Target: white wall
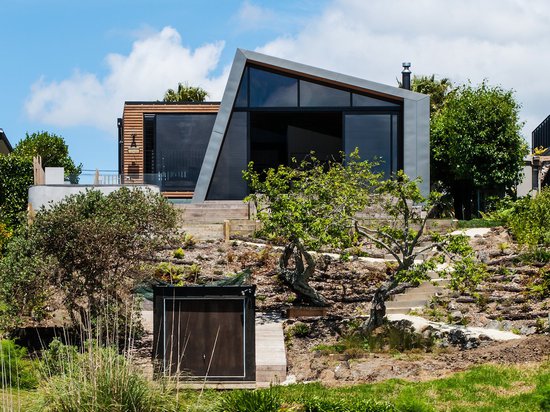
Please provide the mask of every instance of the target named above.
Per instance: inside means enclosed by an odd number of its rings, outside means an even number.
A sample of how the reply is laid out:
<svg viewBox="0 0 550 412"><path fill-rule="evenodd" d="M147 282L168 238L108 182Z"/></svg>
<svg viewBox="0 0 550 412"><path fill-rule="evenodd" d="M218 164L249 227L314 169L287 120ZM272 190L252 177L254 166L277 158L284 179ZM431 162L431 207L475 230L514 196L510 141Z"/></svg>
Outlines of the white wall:
<svg viewBox="0 0 550 412"><path fill-rule="evenodd" d="M37 186L30 186L28 194L29 204L31 204L33 209L36 210L40 209L42 206L47 207L52 205L61 201L67 196L82 193L88 190L98 190L104 194L109 194L123 187L127 187L136 190L142 190L149 189L155 193L160 193L160 190L158 186L150 185L135 185L130 186L114 185L103 185L99 186L89 185L41 185Z"/></svg>

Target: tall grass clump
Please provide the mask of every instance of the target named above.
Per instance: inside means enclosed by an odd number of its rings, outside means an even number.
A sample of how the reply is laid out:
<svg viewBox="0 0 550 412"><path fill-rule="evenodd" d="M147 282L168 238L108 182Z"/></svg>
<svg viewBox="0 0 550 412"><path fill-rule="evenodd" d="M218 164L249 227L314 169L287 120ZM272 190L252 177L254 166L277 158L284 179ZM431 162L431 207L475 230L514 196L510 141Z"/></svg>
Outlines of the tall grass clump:
<svg viewBox="0 0 550 412"><path fill-rule="evenodd" d="M177 411L177 406L175 400L166 387L160 386L148 381L132 364L128 356L120 355L115 347L101 347L95 344L87 344L85 352L79 352L56 343L47 352L44 358L43 373L50 374L38 390L37 411L46 412L94 412L109 411L116 412L131 411L136 412Z"/></svg>
<svg viewBox="0 0 550 412"><path fill-rule="evenodd" d="M29 389L37 388L38 382L38 378L36 370L36 363L28 357L27 349L16 344L13 340L7 339L0 340L0 361L1 383L2 389L8 388Z"/></svg>

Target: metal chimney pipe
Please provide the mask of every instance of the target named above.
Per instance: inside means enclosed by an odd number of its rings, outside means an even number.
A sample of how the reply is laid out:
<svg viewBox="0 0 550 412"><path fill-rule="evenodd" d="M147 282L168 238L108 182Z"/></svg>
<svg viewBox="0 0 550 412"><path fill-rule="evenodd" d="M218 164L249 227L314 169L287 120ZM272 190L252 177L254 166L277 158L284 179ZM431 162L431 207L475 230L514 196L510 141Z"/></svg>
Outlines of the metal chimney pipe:
<svg viewBox="0 0 550 412"><path fill-rule="evenodd" d="M410 62L403 62L402 64L403 68L402 75L402 88L407 90L411 90L411 72L409 68L410 68L411 64Z"/></svg>

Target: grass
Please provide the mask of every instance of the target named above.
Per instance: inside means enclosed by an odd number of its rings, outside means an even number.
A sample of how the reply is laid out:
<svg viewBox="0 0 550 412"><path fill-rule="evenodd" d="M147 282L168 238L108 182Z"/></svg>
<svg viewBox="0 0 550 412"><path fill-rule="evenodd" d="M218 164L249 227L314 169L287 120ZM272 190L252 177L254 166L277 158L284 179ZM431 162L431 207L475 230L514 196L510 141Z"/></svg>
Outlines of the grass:
<svg viewBox="0 0 550 412"><path fill-rule="evenodd" d="M537 365L527 365L519 367L487 365L475 367L465 372L458 373L446 378L422 382L411 382L393 379L374 384L366 384L337 388L327 388L318 383L294 385L276 388L276 402L274 402L273 389L250 392L250 397L243 391L224 392L206 391L201 395L195 391L183 391L179 393L179 406L181 410L198 412L207 411L219 411L278 410L276 409L259 409L258 403L264 401L272 405L281 404L279 411L336 411L351 412L368 410L379 411L412 411L421 412L444 411L462 412L479 411L487 412L510 411L550 411L550 361ZM2 399L12 397L10 404L18 411L32 410L33 398L37 395L37 390L23 390L10 392L6 389L2 394Z"/></svg>
<svg viewBox="0 0 550 412"><path fill-rule="evenodd" d="M459 220L457 225L458 229L479 228L488 228L500 226L504 225L502 221L480 218L475 218L470 220Z"/></svg>

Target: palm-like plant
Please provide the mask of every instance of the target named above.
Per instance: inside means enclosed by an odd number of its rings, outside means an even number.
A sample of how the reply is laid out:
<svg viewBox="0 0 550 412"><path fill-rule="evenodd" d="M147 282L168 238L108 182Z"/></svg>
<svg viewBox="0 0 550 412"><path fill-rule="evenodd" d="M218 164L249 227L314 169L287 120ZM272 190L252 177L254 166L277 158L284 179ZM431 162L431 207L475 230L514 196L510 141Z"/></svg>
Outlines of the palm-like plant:
<svg viewBox="0 0 550 412"><path fill-rule="evenodd" d="M200 87L193 87L186 84L178 83L177 90L171 89L167 90L164 96L164 102L203 102L209 93Z"/></svg>

